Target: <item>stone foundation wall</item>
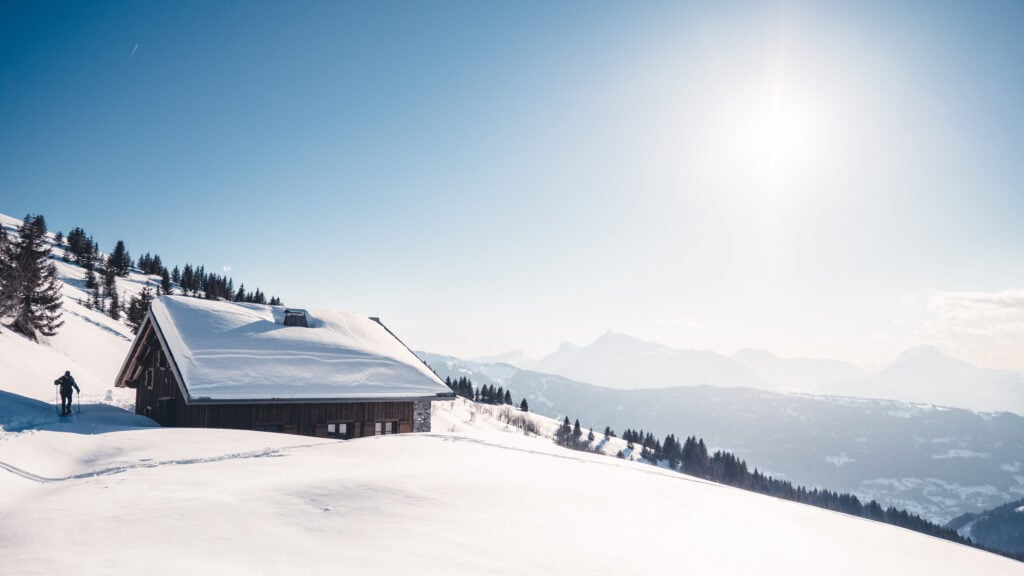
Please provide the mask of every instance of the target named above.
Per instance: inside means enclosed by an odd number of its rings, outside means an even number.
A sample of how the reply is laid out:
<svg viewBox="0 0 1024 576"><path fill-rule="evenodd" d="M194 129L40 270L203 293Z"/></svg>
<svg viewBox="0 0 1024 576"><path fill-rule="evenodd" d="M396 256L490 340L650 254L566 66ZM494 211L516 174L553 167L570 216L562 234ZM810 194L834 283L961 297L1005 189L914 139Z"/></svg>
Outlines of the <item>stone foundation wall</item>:
<svg viewBox="0 0 1024 576"><path fill-rule="evenodd" d="M431 432L431 401L414 401L413 420L413 432Z"/></svg>

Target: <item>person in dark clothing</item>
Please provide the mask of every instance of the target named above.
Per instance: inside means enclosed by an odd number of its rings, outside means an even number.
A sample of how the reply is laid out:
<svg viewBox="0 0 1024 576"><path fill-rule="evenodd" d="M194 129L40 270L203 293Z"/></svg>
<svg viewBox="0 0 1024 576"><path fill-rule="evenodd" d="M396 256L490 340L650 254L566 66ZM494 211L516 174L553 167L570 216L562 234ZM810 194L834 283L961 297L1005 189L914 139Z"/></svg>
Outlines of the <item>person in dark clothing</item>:
<svg viewBox="0 0 1024 576"><path fill-rule="evenodd" d="M80 389L69 371L66 371L64 375L54 381L54 384L60 386L61 405L61 416L65 416L72 413L72 389L80 394Z"/></svg>

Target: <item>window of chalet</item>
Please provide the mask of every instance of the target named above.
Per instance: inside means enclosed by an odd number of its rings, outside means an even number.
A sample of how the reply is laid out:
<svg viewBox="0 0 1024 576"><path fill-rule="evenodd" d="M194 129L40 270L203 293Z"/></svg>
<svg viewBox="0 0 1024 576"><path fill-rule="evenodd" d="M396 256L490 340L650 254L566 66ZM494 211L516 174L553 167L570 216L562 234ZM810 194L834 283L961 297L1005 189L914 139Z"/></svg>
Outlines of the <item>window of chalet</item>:
<svg viewBox="0 0 1024 576"><path fill-rule="evenodd" d="M398 432L398 422L392 421L387 421L385 422L375 422L375 428L374 435L379 435L394 434Z"/></svg>
<svg viewBox="0 0 1024 576"><path fill-rule="evenodd" d="M327 424L327 437L345 439L350 439L353 429L352 423L348 422L336 422Z"/></svg>

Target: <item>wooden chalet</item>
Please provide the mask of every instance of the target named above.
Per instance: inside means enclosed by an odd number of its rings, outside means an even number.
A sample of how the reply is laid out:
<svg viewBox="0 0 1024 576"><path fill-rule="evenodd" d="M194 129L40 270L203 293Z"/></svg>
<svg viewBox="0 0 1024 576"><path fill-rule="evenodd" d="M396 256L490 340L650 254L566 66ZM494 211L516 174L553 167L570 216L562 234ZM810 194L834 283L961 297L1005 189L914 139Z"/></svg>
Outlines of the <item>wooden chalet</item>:
<svg viewBox="0 0 1024 576"><path fill-rule="evenodd" d="M261 430L327 437L350 438L382 434L430 431L430 402L452 400L455 394L378 319L349 313L287 309L283 307L211 301L179 296L162 296L154 300L114 384L136 389L135 411L165 426L205 427Z"/></svg>

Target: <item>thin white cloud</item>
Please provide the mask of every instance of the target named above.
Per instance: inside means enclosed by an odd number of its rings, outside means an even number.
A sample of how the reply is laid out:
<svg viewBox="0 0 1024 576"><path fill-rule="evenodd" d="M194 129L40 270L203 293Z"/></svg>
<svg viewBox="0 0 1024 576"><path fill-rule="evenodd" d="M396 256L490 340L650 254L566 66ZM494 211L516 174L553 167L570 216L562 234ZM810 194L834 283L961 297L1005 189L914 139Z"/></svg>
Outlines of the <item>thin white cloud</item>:
<svg viewBox="0 0 1024 576"><path fill-rule="evenodd" d="M929 294L928 307L934 317L925 327L928 332L968 355L974 356L976 360L1002 367L1024 370L1024 290L1009 290L994 292L950 291L931 290Z"/></svg>
<svg viewBox="0 0 1024 576"><path fill-rule="evenodd" d="M228 265L225 265L221 267L224 272L229 272L232 270L232 266Z"/></svg>
<svg viewBox="0 0 1024 576"><path fill-rule="evenodd" d="M136 43L132 49L128 59L128 61L131 61L135 54L139 46L139 43Z"/></svg>
<svg viewBox="0 0 1024 576"><path fill-rule="evenodd" d="M998 292L958 292L932 291L929 297L928 308L938 315L939 328L963 328L967 327L987 330L993 332L1017 332L1024 324L1024 290L1009 290Z"/></svg>

